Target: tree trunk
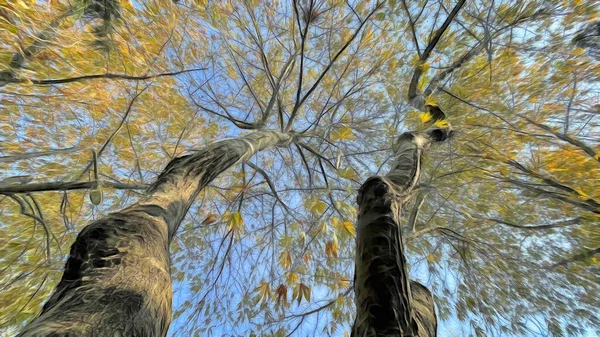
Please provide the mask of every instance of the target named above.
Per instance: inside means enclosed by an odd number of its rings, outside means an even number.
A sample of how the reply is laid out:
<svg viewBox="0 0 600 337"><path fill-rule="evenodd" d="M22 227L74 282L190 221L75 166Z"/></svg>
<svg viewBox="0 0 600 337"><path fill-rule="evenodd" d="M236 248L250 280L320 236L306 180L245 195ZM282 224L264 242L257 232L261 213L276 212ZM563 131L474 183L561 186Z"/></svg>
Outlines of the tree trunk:
<svg viewBox="0 0 600 337"><path fill-rule="evenodd" d="M60 337L64 336L157 337L166 335L171 319L171 285L169 245L186 213L200 191L223 171L236 164L248 160L255 153L268 147L288 145L292 140L290 135L274 131L258 131L240 138L222 141L211 145L199 152L172 160L140 201L118 212L110 214L90 224L81 231L71 249L62 279L38 316L21 332L20 337L45 336Z"/></svg>
<svg viewBox="0 0 600 337"><path fill-rule="evenodd" d="M399 226L403 207L415 194L420 175L422 155L432 141L443 141L448 135L449 130L433 129L422 134L406 133L400 136L396 153L396 162L390 172L384 177L375 176L368 179L359 190L357 200L359 207L357 227L354 288L357 313L352 332L353 337L386 336L412 336L431 337L436 336L437 322L432 295L426 287L414 281L409 280L403 248L401 231Z"/></svg>

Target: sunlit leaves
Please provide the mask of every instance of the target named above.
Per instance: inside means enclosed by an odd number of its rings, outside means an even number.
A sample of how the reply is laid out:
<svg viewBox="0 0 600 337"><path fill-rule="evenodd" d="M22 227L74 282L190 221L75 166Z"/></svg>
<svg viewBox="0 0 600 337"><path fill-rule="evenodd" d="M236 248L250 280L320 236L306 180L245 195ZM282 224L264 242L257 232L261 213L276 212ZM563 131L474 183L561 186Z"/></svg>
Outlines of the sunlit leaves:
<svg viewBox="0 0 600 337"><path fill-rule="evenodd" d="M431 114L432 113L427 112L423 112L419 114L419 116L421 124L424 124L431 120L433 118Z"/></svg>
<svg viewBox="0 0 600 337"><path fill-rule="evenodd" d="M447 120L443 119L439 120L437 120L434 124L435 127L440 128L448 128L449 126L449 124Z"/></svg>

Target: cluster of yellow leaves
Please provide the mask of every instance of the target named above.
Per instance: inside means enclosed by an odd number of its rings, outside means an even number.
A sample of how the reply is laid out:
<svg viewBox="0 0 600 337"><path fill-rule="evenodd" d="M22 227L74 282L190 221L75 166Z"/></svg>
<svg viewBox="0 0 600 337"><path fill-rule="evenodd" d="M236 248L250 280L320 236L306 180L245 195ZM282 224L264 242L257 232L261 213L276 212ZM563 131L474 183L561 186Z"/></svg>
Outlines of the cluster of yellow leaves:
<svg viewBox="0 0 600 337"><path fill-rule="evenodd" d="M311 292L311 288L308 286L302 283L298 283L294 289L293 291L292 300L297 300L298 304L300 304L303 298L308 302L310 302Z"/></svg>
<svg viewBox="0 0 600 337"><path fill-rule="evenodd" d="M306 200L305 202L305 206L313 215L318 216L324 213L326 208L326 203L317 197L310 197L312 198Z"/></svg>
<svg viewBox="0 0 600 337"><path fill-rule="evenodd" d="M256 304L260 303L261 305L265 305L268 301L274 297L276 307L289 307L288 296L288 286L281 284L276 288L274 294L273 293L269 283L265 281L261 281L258 287L253 290L257 293L255 300ZM292 277L288 272L287 283L291 286L293 286L292 297L292 301L296 300L299 305L303 299L307 302L310 302L311 294L311 288L302 282L298 282L298 278L296 274L291 273Z"/></svg>
<svg viewBox="0 0 600 337"><path fill-rule="evenodd" d="M287 298L287 294L288 290L285 284L280 284L277 288L275 292L276 302L276 307L282 306L286 307L290 306L289 305Z"/></svg>
<svg viewBox="0 0 600 337"><path fill-rule="evenodd" d="M272 296L271 291L270 285L269 283L265 281L261 281L260 285L253 291L258 292L258 294L256 298L256 303L260 302L262 304L266 303Z"/></svg>
<svg viewBox="0 0 600 337"><path fill-rule="evenodd" d="M341 126L333 129L330 134L329 138L333 141L344 140L353 140L356 138L354 137L352 129L346 126Z"/></svg>
<svg viewBox="0 0 600 337"><path fill-rule="evenodd" d="M334 233L333 238L333 239L327 242L325 248L325 252L327 256L331 258L336 259L338 258L339 246L337 237Z"/></svg>
<svg viewBox="0 0 600 337"><path fill-rule="evenodd" d="M223 216L222 217L223 221L227 224L227 231L232 231L234 234L239 235L243 232L244 226L243 218L240 212L224 212Z"/></svg>
<svg viewBox="0 0 600 337"><path fill-rule="evenodd" d="M338 233L344 234L348 234L351 236L355 236L356 234L354 223L353 221L345 220L340 221L340 219L336 217L333 217L332 220L333 227L337 230Z"/></svg>
<svg viewBox="0 0 600 337"><path fill-rule="evenodd" d="M291 253L288 251L283 251L280 255L279 259L279 263L283 269L289 269L292 265L292 260Z"/></svg>
<svg viewBox="0 0 600 337"><path fill-rule="evenodd" d="M350 168L345 168L343 169L339 169L337 172L340 177L352 180L357 180L359 177L357 173L354 169Z"/></svg>

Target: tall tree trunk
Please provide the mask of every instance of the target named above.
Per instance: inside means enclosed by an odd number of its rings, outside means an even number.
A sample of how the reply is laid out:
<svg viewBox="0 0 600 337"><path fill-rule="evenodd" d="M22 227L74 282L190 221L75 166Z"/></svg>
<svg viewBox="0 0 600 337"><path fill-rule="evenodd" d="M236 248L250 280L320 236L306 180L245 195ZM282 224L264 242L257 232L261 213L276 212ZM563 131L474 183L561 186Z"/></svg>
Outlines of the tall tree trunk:
<svg viewBox="0 0 600 337"><path fill-rule="evenodd" d="M359 190L357 200L359 207L357 227L354 288L357 313L352 332L353 337L384 336L414 336L429 337L436 336L437 323L432 295L426 287L409 279L403 247L401 231L399 226L403 207L415 194L420 176L423 152L427 149L431 141L440 141L447 138L449 129L431 129L424 133L406 133L400 136L396 151L396 161L391 171L384 177L376 176L368 178Z"/></svg>
<svg viewBox="0 0 600 337"><path fill-rule="evenodd" d="M177 158L170 162L140 201L118 212L109 215L90 224L81 231L71 249L62 279L38 316L21 332L20 337L45 336L59 337L64 336L157 337L166 335L171 319L171 285L169 245L186 213L200 191L218 175L233 165L247 160L257 152L268 147L288 145L292 140L290 135L274 131L257 131L244 137L218 142L194 154Z"/></svg>

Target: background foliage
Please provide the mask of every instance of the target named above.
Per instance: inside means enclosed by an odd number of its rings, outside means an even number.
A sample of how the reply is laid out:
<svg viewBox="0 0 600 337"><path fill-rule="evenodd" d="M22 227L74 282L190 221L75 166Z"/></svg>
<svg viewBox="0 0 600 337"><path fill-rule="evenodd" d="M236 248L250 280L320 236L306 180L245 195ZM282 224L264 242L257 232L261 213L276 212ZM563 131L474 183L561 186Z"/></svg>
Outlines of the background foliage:
<svg viewBox="0 0 600 337"><path fill-rule="evenodd" d="M170 335L346 335L353 318L352 275L356 187L367 177L386 169L394 140L401 132L422 127L429 117L412 108L406 97L416 70L422 72L415 85L427 103L442 106L457 133L451 142L428 152L423 188L408 212L404 232L413 276L435 291L441 336L547 336L599 334L600 216L600 124L600 61L592 39L572 41L579 31L600 18L595 1L468 1L450 24L429 56L422 55L456 3L444 0L368 2L364 1L238 1L19 0L0 2L0 250L0 332L11 334L36 314L58 280L71 242L86 223L135 201L171 158L219 140L264 128L292 130L302 134L303 143L266 151L222 176L203 192L187 217L172 250L176 311ZM98 151L100 178L104 180L103 202L97 207L88 200L90 175L91 149ZM25 186L51 182L43 192Z"/></svg>

